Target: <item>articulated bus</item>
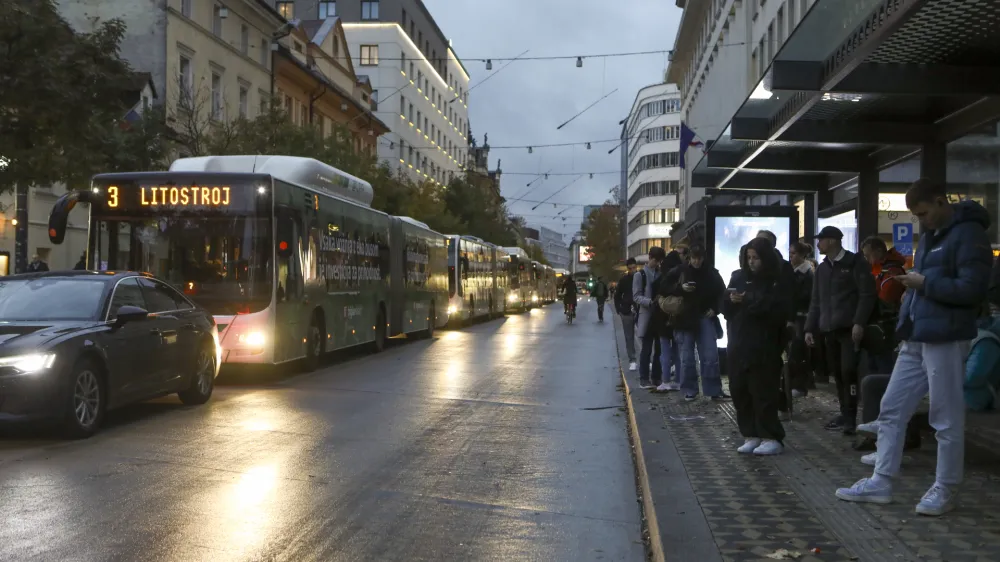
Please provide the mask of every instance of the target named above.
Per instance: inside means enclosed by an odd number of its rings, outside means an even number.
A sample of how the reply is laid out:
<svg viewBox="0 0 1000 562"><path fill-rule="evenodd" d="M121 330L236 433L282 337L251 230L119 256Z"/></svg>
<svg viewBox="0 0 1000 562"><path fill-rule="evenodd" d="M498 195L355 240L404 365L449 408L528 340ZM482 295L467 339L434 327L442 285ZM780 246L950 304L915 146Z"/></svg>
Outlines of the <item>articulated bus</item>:
<svg viewBox="0 0 1000 562"><path fill-rule="evenodd" d="M214 156L176 160L167 172L103 174L93 177L91 192L71 192L58 199L50 215L49 232L53 244L63 242L69 210L80 201L90 203L89 240L86 259L87 269L144 271L170 282L215 316L225 363L276 364L304 358L312 368L324 352L368 343L380 351L388 338L405 334L429 335L448 320L447 238L413 219L390 216L369 207L374 193L369 183L313 159L282 156Z"/></svg>
<svg viewBox="0 0 1000 562"><path fill-rule="evenodd" d="M448 310L449 319L458 322L486 317L491 318L506 311L506 296L509 279L503 264L502 252L494 245L473 236L448 235L448 278L450 299Z"/></svg>
<svg viewBox="0 0 1000 562"><path fill-rule="evenodd" d="M508 299L508 309L523 311L527 310L537 304L537 297L533 264L526 252L520 247L504 247L500 249L507 255L505 259L507 268L509 282Z"/></svg>
<svg viewBox="0 0 1000 562"><path fill-rule="evenodd" d="M539 280L539 297L542 302L548 305L556 301L556 283L554 269L547 265L541 264L541 270Z"/></svg>

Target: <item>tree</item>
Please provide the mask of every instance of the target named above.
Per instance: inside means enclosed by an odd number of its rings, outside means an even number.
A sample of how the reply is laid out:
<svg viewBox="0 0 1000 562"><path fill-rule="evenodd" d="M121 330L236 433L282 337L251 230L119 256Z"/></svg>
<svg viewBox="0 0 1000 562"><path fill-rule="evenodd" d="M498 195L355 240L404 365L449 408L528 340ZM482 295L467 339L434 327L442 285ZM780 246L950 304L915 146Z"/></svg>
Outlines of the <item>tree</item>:
<svg viewBox="0 0 1000 562"><path fill-rule="evenodd" d="M513 246L517 244L517 237L510 225L504 201L495 190L492 179L468 171L465 175L457 177L450 182L444 196L447 208L461 223L467 226L467 234L478 237L501 246Z"/></svg>
<svg viewBox="0 0 1000 562"><path fill-rule="evenodd" d="M15 186L45 185L63 181L76 186L86 184L91 176L105 165L102 150L123 114L121 96L124 86L131 83L131 68L119 56L119 46L125 30L121 20L102 21L92 33L75 33L58 12L54 0L6 0L0 3L0 132L0 153L8 163L0 173L0 189L10 189Z"/></svg>
<svg viewBox="0 0 1000 562"><path fill-rule="evenodd" d="M620 262L623 251L620 234L621 230L621 217L617 207L609 203L592 212L585 222L583 233L583 244L591 248L591 260L588 266L593 273L606 279L610 279L616 265Z"/></svg>

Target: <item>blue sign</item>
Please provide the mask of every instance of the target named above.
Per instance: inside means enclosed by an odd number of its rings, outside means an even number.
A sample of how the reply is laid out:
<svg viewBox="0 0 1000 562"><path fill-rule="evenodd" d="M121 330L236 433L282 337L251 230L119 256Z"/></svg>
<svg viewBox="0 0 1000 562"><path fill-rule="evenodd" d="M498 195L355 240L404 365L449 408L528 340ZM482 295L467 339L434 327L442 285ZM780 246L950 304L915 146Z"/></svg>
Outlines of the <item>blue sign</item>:
<svg viewBox="0 0 1000 562"><path fill-rule="evenodd" d="M910 223L895 223L893 226L893 244L896 250L905 257L912 257L913 253L913 225Z"/></svg>

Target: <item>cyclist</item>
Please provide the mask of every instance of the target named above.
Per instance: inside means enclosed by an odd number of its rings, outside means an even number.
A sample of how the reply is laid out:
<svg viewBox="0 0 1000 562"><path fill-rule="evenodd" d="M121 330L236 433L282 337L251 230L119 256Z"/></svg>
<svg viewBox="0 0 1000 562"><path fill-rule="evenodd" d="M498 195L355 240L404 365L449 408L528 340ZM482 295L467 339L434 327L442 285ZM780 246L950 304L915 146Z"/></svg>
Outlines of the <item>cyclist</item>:
<svg viewBox="0 0 1000 562"><path fill-rule="evenodd" d="M564 310L568 316L571 310L575 317L575 310L577 303L577 287L575 282L571 277L567 276L564 285L563 299L564 303Z"/></svg>

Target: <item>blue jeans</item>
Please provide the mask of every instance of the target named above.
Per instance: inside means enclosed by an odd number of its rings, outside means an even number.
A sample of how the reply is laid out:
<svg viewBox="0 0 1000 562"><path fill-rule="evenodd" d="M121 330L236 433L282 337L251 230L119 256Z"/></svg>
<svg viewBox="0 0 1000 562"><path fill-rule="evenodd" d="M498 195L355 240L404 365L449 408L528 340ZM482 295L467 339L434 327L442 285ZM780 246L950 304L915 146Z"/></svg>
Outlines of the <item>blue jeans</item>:
<svg viewBox="0 0 1000 562"><path fill-rule="evenodd" d="M640 381L650 381L659 384L670 380L670 368L672 364L673 350L673 342L670 338L648 335L641 338L641 348L639 362ZM653 358L654 347L660 347L659 357ZM652 358L653 362L652 378L650 376L650 362Z"/></svg>
<svg viewBox="0 0 1000 562"><path fill-rule="evenodd" d="M678 344L681 370L680 379L681 390L688 395L695 395L699 394L698 372L695 355L696 346L701 366L701 376L705 396L721 396L723 392L719 367L719 357L714 320L710 318L701 318L697 331L689 331L675 330L675 337Z"/></svg>

